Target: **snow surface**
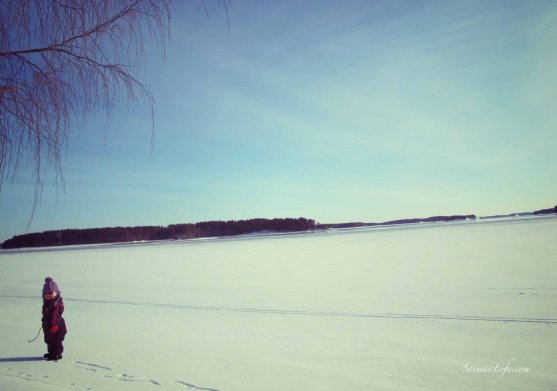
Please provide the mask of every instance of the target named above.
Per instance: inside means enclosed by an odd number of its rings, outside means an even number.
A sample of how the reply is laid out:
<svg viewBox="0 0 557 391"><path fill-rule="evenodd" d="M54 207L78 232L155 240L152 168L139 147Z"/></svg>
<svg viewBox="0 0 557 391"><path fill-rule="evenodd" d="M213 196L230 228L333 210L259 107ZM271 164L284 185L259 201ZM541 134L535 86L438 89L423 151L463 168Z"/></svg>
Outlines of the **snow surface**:
<svg viewBox="0 0 557 391"><path fill-rule="evenodd" d="M557 217L547 217L335 231L303 235L80 247L0 252L0 332L0 390L239 390L557 390ZM68 329L63 360L54 363L35 359L46 351L42 338L27 344L40 327L41 290L44 277L53 276L63 291Z"/></svg>

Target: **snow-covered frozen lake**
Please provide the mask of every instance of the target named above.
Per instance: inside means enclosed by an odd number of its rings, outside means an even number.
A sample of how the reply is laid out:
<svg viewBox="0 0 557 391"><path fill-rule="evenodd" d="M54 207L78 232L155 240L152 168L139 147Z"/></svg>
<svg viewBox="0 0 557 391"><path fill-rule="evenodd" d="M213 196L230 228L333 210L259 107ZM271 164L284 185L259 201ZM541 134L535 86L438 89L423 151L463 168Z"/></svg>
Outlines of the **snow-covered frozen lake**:
<svg viewBox="0 0 557 391"><path fill-rule="evenodd" d="M0 332L0 390L217 390L221 391L300 390L557 390L557 216L544 217L351 230L301 235L221 239L25 251L0 251ZM41 290L45 276L52 276L59 283L66 306L65 317L69 328L63 361L47 362L34 359L46 352L42 337L29 344L40 326Z"/></svg>

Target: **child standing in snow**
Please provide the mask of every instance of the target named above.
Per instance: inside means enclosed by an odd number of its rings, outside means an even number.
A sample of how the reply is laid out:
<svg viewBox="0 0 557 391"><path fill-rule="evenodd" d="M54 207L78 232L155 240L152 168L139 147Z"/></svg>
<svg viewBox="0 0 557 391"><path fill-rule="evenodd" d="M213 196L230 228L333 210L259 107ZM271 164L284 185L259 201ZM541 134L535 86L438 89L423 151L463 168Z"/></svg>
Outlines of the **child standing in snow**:
<svg viewBox="0 0 557 391"><path fill-rule="evenodd" d="M44 356L49 361L62 359L63 345L63 341L67 332L65 322L62 316L64 309L63 301L58 287L56 283L51 277L46 277L43 288L42 325L44 335L44 339L47 345L48 351Z"/></svg>

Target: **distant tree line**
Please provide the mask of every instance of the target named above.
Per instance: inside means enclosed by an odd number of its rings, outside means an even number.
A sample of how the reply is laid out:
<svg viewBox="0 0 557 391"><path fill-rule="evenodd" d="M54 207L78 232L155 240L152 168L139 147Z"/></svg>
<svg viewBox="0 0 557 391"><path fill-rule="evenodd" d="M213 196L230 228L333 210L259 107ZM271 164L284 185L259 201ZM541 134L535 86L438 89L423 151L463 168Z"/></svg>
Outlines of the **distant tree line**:
<svg viewBox="0 0 557 391"><path fill-rule="evenodd" d="M75 245L158 240L168 240L191 239L207 237L218 237L262 233L277 233L306 231L324 228L311 219L301 218L276 218L274 219L259 219L223 221L212 221L161 226L114 227L81 229L67 229L17 235L5 241L2 245L2 249L9 249L27 247L37 247Z"/></svg>
<svg viewBox="0 0 557 391"><path fill-rule="evenodd" d="M557 213L557 204L556 206L552 208L544 209L536 211L533 212L534 215L538 215L551 214Z"/></svg>
<svg viewBox="0 0 557 391"><path fill-rule="evenodd" d="M348 228L369 227L389 225L410 224L420 223L443 222L448 222L462 220L474 220L478 217L472 214L470 215L462 215L440 216L434 216L426 218L422 218L404 219L388 221L380 223L374 223L354 222L335 224L328 224L327 227L330 228Z"/></svg>

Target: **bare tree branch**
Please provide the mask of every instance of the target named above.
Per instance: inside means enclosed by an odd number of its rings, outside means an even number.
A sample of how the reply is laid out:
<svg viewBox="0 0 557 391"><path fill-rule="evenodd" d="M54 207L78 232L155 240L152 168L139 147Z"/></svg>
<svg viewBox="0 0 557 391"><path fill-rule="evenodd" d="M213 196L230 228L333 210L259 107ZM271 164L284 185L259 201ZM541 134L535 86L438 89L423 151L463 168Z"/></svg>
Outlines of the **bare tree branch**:
<svg viewBox="0 0 557 391"><path fill-rule="evenodd" d="M71 128L94 112L102 110L109 121L116 101L124 97L130 104L143 100L149 107L153 119L154 98L146 86L139 81L136 75L137 66L142 62L144 53L143 45L148 37L157 38L163 56L165 42L169 35L170 9L173 0L14 0L0 3L0 191L5 180L14 180L23 156L31 159L35 181L35 194L32 216L39 202L43 183L43 171L54 168L56 183L64 183L61 161ZM152 122L152 140L154 140L154 122Z"/></svg>
<svg viewBox="0 0 557 391"><path fill-rule="evenodd" d="M56 183L64 184L61 161L71 131L93 113L100 111L106 113L105 137L115 103L120 99L132 104L142 101L146 103L151 113L151 154L154 147L154 98L148 88L138 78L136 73L145 56L144 45L147 39L154 39L159 45L163 59L165 51L165 44L170 35L169 30L172 0L0 0L0 192L5 181L13 181L22 161L26 159L32 165L35 182L34 202L30 222L40 200L43 184L43 173L50 168L54 170ZM224 4L228 29L230 25L227 0L215 0ZM193 0L198 2L208 15L205 0Z"/></svg>

